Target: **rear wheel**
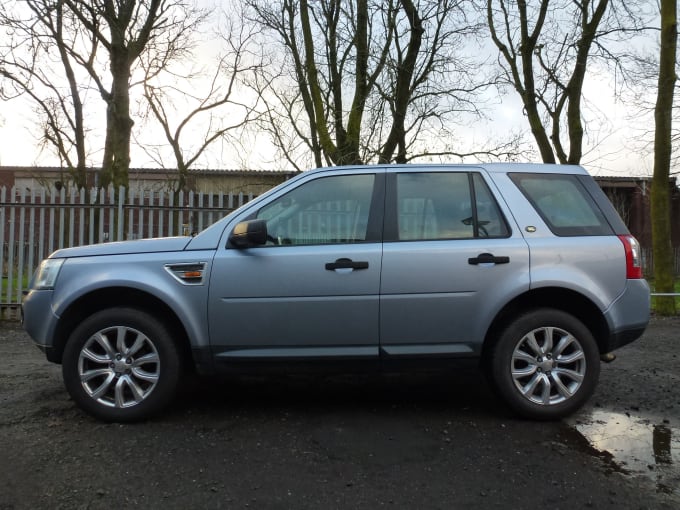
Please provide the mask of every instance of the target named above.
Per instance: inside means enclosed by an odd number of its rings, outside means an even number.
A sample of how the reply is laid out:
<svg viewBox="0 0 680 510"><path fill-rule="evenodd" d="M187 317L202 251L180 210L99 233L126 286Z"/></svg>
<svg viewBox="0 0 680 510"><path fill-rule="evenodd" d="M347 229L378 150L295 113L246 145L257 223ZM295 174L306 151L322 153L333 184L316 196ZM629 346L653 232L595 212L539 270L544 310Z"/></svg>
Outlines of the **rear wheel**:
<svg viewBox="0 0 680 510"><path fill-rule="evenodd" d="M491 379L497 391L514 411L525 417L536 419L559 419L572 413L582 406L594 391L599 376L600 364L598 347L590 331L578 319L562 311L551 309L538 309L521 316L509 324L501 334L491 353L491 359L488 365Z"/></svg>
<svg viewBox="0 0 680 510"><path fill-rule="evenodd" d="M174 395L180 377L181 363L176 343L167 328L155 317L145 312L130 308L112 308L95 313L80 324L69 337L64 351L62 369L65 385L74 401L87 412L104 421L128 422L145 419L167 405Z"/></svg>

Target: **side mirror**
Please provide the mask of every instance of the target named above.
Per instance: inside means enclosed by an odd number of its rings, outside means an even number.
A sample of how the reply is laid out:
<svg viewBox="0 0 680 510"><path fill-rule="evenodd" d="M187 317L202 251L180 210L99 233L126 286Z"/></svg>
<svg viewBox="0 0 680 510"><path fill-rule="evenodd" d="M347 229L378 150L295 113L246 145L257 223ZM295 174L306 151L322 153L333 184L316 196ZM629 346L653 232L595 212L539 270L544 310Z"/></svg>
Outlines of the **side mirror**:
<svg viewBox="0 0 680 510"><path fill-rule="evenodd" d="M252 246L263 245L267 243L267 228L265 220L251 220L249 221L241 222L236 225L229 237L229 242L238 249L247 248Z"/></svg>

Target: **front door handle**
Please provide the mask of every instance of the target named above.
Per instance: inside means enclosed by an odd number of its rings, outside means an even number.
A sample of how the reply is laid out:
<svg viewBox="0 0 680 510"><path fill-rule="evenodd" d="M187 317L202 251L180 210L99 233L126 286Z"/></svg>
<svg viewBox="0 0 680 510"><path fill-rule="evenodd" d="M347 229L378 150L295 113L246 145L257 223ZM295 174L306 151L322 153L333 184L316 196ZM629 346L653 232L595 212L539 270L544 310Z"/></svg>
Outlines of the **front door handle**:
<svg viewBox="0 0 680 510"><path fill-rule="evenodd" d="M477 257L468 259L468 263L472 265L485 264L506 264L510 261L509 257L505 256L501 256L497 257L492 254L488 253L480 253Z"/></svg>
<svg viewBox="0 0 680 510"><path fill-rule="evenodd" d="M350 259L346 258L340 258L334 262L330 262L325 264L325 270L348 269L366 269L369 267L369 263L366 261L359 261L355 262Z"/></svg>

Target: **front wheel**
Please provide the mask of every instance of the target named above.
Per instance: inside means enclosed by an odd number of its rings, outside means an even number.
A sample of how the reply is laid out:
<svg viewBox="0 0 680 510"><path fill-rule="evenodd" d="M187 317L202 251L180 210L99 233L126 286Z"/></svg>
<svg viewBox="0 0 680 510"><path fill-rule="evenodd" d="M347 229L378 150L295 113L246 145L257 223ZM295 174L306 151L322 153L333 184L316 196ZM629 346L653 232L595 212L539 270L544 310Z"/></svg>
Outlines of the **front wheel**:
<svg viewBox="0 0 680 510"><path fill-rule="evenodd" d="M176 344L171 334L160 321L148 313L130 308L112 308L95 313L80 324L69 337L63 355L62 372L66 388L73 399L82 409L102 420L112 422L127 422L145 419L169 403L174 395L180 377L181 362Z"/></svg>
<svg viewBox="0 0 680 510"><path fill-rule="evenodd" d="M555 309L538 309L521 316L512 322L504 329L493 348L488 366L493 385L512 410L522 416L539 420L559 419L572 413L582 406L592 394L597 384L600 368L599 352L596 341L587 327L572 315Z"/></svg>

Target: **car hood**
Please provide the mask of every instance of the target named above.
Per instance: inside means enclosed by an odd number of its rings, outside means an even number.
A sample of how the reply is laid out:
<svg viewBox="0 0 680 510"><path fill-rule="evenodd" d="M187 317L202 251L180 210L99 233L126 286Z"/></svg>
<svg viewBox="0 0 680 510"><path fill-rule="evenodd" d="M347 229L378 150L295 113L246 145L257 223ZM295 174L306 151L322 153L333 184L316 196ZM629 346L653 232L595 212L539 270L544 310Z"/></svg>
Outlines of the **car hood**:
<svg viewBox="0 0 680 510"><path fill-rule="evenodd" d="M61 249L52 254L51 258L83 257L90 256L117 255L125 254L163 252L182 251L187 245L192 237L185 236L183 237L176 237L149 239L116 242Z"/></svg>

